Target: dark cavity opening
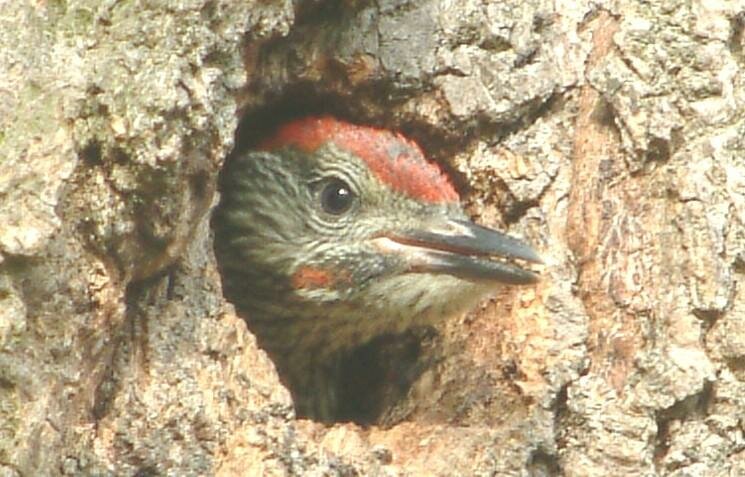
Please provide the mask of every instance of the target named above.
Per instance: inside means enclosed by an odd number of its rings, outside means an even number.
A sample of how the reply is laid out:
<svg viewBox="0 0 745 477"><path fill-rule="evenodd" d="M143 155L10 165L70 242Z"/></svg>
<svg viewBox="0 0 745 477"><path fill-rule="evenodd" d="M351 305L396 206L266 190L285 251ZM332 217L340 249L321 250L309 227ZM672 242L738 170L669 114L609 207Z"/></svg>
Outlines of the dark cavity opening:
<svg viewBox="0 0 745 477"><path fill-rule="evenodd" d="M280 125L293 119L308 116L328 115L352 122L340 99L314 96L311 89L299 86L288 92L282 100L243 115L236 132L234 149L227 158L218 182L221 200L212 217L215 252L222 279L225 298L232 303L277 367L282 382L291 391L298 417L329 423L338 422L354 422L362 425L395 423L386 418L392 410L406 395L414 381L433 363L432 352L425 344L435 333L432 328L416 328L399 335L382 335L360 345L319 358L311 353L303 359L289 359L297 333L308 332L276 309L277 319L269 324L255 320L250 301L253 293L273 293L273 286L278 291L288 284L271 269L259 270L246 263L236 242L236 232L225 216L243 205L235 197L236 178L242 173L239 159L252 151L261 140L269 135ZM275 304L281 309L284 305L279 299ZM315 318L320 324L326 317L320 316ZM276 210L277 217L282 215L284 210Z"/></svg>

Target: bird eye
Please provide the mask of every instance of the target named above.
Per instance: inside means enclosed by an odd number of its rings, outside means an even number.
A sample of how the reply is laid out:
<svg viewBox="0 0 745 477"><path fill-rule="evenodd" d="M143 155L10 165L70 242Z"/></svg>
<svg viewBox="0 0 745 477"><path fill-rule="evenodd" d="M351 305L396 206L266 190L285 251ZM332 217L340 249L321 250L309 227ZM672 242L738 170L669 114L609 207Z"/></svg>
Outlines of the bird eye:
<svg viewBox="0 0 745 477"><path fill-rule="evenodd" d="M322 188L320 198L322 207L325 212L334 215L339 215L349 210L354 200L355 196L348 184L340 179L333 179Z"/></svg>

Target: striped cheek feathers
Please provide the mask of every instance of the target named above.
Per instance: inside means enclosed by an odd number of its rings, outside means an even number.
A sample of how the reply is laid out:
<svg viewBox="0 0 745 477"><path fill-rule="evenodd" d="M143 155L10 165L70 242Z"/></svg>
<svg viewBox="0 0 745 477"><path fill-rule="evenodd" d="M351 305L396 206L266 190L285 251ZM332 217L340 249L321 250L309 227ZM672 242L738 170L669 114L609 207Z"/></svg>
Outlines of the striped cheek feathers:
<svg viewBox="0 0 745 477"><path fill-rule="evenodd" d="M421 201L432 203L450 203L459 201L459 197L448 177L444 173L436 164L427 161L418 145L400 135L386 130L354 125L326 116L303 118L283 125L273 136L260 144L258 149L269 151L288 146L294 147L309 154L328 143L333 143L336 147L349 152L362 159L375 176L394 190Z"/></svg>

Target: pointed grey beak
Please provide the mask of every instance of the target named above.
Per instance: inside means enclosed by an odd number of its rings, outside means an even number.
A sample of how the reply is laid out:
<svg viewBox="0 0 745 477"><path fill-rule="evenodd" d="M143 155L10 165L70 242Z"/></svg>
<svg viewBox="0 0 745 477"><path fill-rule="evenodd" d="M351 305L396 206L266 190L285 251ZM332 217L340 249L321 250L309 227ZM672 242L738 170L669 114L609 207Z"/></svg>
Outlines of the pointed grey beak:
<svg viewBox="0 0 745 477"><path fill-rule="evenodd" d="M383 240L388 242L378 242L378 246L388 253L396 253L402 257L412 273L428 273L447 274L473 281L486 282L490 281L511 284L530 284L538 281L537 273L522 268L515 263L515 259L539 264L543 262L534 250L522 241L497 231L463 220L450 220L421 229L386 235Z"/></svg>

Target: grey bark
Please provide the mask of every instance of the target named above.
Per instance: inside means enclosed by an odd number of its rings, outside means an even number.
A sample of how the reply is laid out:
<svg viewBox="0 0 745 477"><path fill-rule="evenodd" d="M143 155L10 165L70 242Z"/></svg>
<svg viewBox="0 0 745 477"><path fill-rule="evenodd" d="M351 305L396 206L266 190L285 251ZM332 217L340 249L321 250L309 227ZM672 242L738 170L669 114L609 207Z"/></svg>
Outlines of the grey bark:
<svg viewBox="0 0 745 477"><path fill-rule="evenodd" d="M745 475L745 87L745 4L736 1L498 2L433 0L399 1L232 2L227 0L153 1L71 1L61 2L0 2L0 475ZM437 359L379 426L322 425L294 419L290 398L263 352L222 294L212 252L209 210L216 200L216 180L242 113L255 123L297 105L300 98L311 98L343 117L404 131L456 174L473 216L529 238L547 259L542 282L535 288L508 290L465 317L451 317L432 346Z"/></svg>

